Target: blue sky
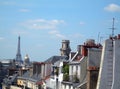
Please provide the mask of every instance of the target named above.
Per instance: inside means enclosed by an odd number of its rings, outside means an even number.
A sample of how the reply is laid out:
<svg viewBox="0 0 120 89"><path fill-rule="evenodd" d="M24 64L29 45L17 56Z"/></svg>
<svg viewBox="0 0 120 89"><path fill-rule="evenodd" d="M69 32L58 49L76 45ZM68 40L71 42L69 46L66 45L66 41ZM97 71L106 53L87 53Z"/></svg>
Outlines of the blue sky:
<svg viewBox="0 0 120 89"><path fill-rule="evenodd" d="M112 19L114 16L115 20L115 26L117 29L115 30L115 34L116 34L120 33L120 1L118 0L92 0L94 1L88 0L0 0L0 59L5 59L14 58L16 57L18 36L20 35L21 37L21 52L23 60L26 54L28 54L31 60L34 61L43 61L54 55L60 55L60 51L59 50L61 47L61 43L63 39L65 39L70 40L70 44L72 51L76 51L77 45L82 44L87 40L85 39L95 39L96 43L97 41L99 32L102 39L101 43L102 42L107 38L108 38L111 33L110 29L112 25Z"/></svg>

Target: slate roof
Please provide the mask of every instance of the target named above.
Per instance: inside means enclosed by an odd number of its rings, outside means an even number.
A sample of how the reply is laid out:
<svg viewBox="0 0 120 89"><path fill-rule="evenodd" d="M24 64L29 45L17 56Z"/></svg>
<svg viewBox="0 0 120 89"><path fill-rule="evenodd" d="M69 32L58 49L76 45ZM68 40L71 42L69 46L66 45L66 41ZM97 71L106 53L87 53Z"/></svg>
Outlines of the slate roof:
<svg viewBox="0 0 120 89"><path fill-rule="evenodd" d="M95 48L91 48L87 51L89 51L88 58L88 66L94 66L99 67L100 66L101 54L101 49Z"/></svg>
<svg viewBox="0 0 120 89"><path fill-rule="evenodd" d="M40 75L36 74L35 74L31 76L30 75L30 71L25 72L22 76L18 76L18 78L29 80L35 82L42 80L41 79Z"/></svg>
<svg viewBox="0 0 120 89"><path fill-rule="evenodd" d="M7 74L7 70L0 69L0 86L2 84L3 80Z"/></svg>
<svg viewBox="0 0 120 89"><path fill-rule="evenodd" d="M9 76L8 78L4 78L3 81L4 84L9 85L14 84L16 81L18 74L14 74L13 76Z"/></svg>
<svg viewBox="0 0 120 89"><path fill-rule="evenodd" d="M51 57L44 62L51 62L53 64L58 61L61 60L66 59L67 61L67 57L65 56L53 56Z"/></svg>

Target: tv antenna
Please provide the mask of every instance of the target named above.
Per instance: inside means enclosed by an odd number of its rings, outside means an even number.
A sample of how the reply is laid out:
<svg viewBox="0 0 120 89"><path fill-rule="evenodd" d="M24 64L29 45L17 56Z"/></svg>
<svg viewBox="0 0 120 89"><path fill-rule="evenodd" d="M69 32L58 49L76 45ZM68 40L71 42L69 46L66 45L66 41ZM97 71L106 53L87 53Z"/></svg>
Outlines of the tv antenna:
<svg viewBox="0 0 120 89"><path fill-rule="evenodd" d="M112 28L110 28L112 31L112 37L114 37L114 33L115 29L114 24L115 18L113 18L113 21Z"/></svg>

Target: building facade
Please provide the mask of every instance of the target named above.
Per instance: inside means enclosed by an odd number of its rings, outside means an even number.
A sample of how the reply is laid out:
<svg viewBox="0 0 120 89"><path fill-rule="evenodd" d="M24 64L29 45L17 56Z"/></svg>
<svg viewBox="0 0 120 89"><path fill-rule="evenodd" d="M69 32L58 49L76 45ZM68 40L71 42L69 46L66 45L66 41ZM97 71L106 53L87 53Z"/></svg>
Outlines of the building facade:
<svg viewBox="0 0 120 89"><path fill-rule="evenodd" d="M62 89L95 89L96 87L97 77L95 77L93 80L93 76L97 76L98 76L99 68L100 61L101 57L101 50L102 46L99 44L100 45L96 44L95 44L94 40L90 39L91 40L87 40L84 44L85 45L79 45L77 51L78 52L71 52L69 61L69 80L65 81L63 79L62 85Z"/></svg>

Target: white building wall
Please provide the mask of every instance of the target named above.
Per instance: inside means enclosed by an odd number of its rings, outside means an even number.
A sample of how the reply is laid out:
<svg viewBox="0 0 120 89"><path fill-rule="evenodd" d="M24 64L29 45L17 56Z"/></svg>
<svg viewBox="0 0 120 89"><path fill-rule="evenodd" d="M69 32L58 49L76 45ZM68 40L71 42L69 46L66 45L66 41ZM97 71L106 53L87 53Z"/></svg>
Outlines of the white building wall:
<svg viewBox="0 0 120 89"><path fill-rule="evenodd" d="M72 85L70 89L73 89L73 87Z"/></svg>
<svg viewBox="0 0 120 89"><path fill-rule="evenodd" d="M36 89L36 85L37 84L33 83L33 89Z"/></svg>
<svg viewBox="0 0 120 89"><path fill-rule="evenodd" d="M59 89L61 89L61 83L63 80L63 75L62 70L63 66L63 62L61 61L59 66L59 70L58 81L58 85Z"/></svg>
<svg viewBox="0 0 120 89"><path fill-rule="evenodd" d="M55 79L50 78L50 84L49 82L50 86L49 87L53 89L57 88L56 87L56 83Z"/></svg>
<svg viewBox="0 0 120 89"><path fill-rule="evenodd" d="M61 88L59 89L74 89L72 85L66 84L62 84Z"/></svg>
<svg viewBox="0 0 120 89"><path fill-rule="evenodd" d="M72 75L72 65L69 65L69 75Z"/></svg>
<svg viewBox="0 0 120 89"><path fill-rule="evenodd" d="M26 87L31 87L31 84L28 80L28 86Z"/></svg>
<svg viewBox="0 0 120 89"><path fill-rule="evenodd" d="M78 73L78 77L80 80L80 70L81 72L80 63L78 66L78 70L77 75Z"/></svg>
<svg viewBox="0 0 120 89"><path fill-rule="evenodd" d="M63 73L62 72L63 62L60 62L59 68L59 72L58 81L61 83L63 80Z"/></svg>
<svg viewBox="0 0 120 89"><path fill-rule="evenodd" d="M69 85L66 85L66 89L69 89Z"/></svg>
<svg viewBox="0 0 120 89"><path fill-rule="evenodd" d="M77 71L76 69L76 65L73 65L73 69L72 72L73 70L73 75L75 75Z"/></svg>
<svg viewBox="0 0 120 89"><path fill-rule="evenodd" d="M44 64L41 64L41 76L43 79L45 70L43 69L45 69L44 66L45 68Z"/></svg>
<svg viewBox="0 0 120 89"><path fill-rule="evenodd" d="M10 88L11 89L21 89L23 88L11 85Z"/></svg>
<svg viewBox="0 0 120 89"><path fill-rule="evenodd" d="M65 89L65 85L62 84L62 89Z"/></svg>

